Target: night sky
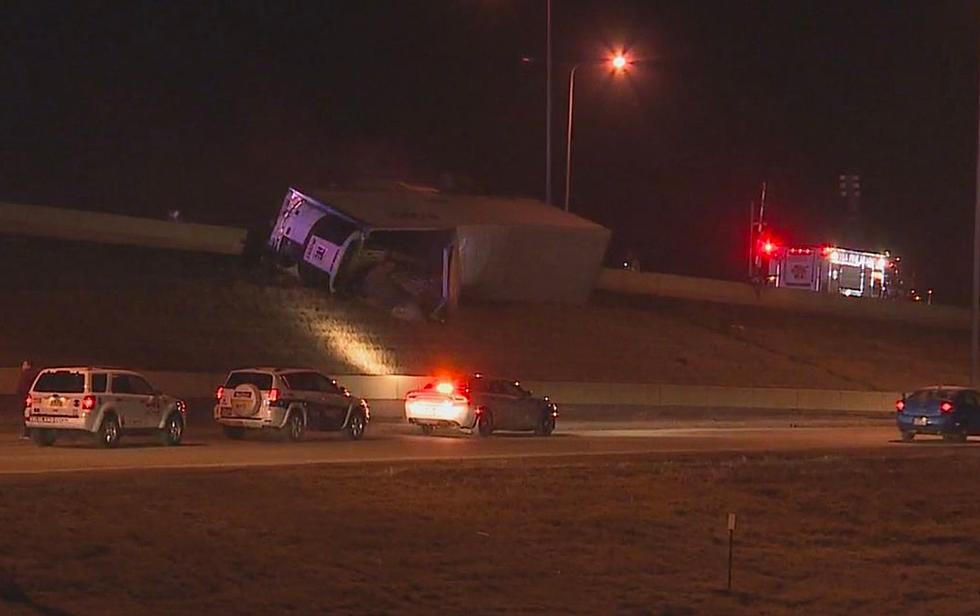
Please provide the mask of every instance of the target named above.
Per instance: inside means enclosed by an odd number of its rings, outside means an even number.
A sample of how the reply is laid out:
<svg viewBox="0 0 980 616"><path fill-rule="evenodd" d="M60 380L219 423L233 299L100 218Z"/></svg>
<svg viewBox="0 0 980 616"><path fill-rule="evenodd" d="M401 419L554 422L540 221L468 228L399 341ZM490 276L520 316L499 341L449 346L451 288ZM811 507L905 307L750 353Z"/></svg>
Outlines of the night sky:
<svg viewBox="0 0 980 616"><path fill-rule="evenodd" d="M367 178L400 178L492 194L544 196L545 0L365 1L297 3L5 2L0 10L0 200L158 216L178 207L189 220L248 225L272 217L287 186L351 185ZM963 0L940 2L854 1L692 2L554 0L554 199L562 198L568 63L599 60L624 45L636 61L625 78L591 63L578 69L572 209L614 230L610 259L633 249L644 269L727 278L744 278L748 205L763 180L769 181L771 221L784 241L843 243L902 254L922 286L934 286L939 301L964 302L969 299L977 114L977 4ZM861 173L863 193L859 226L846 227L843 204L836 196L838 173Z"/></svg>

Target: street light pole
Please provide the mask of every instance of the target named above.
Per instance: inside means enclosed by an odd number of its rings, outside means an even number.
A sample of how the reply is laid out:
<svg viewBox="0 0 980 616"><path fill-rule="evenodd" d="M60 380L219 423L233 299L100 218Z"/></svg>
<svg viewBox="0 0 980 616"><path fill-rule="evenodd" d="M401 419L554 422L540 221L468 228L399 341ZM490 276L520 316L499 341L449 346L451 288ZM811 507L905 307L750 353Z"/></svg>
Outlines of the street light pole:
<svg viewBox="0 0 980 616"><path fill-rule="evenodd" d="M564 211L569 212L570 194L571 164L572 152L573 113L574 109L574 94L575 74L580 65L576 64L572 68L570 73L569 82L568 113L566 140L566 161L565 178Z"/></svg>
<svg viewBox="0 0 980 616"><path fill-rule="evenodd" d="M547 0L547 25L546 48L546 156L545 203L550 205L552 201L552 79L551 75L552 67L552 39L551 35L552 25L552 0Z"/></svg>
<svg viewBox="0 0 980 616"><path fill-rule="evenodd" d="M975 388L978 386L978 366L980 362L980 319L980 45L978 45L977 53L978 113L977 120L978 124L975 198L973 262L972 317L971 348L971 386Z"/></svg>
<svg viewBox="0 0 980 616"><path fill-rule="evenodd" d="M570 196L571 169L573 127L574 101L575 74L581 63L573 65L569 77L568 115L566 137L566 155L565 178L564 211L569 212ZM610 59L609 64L615 73L621 72L625 70L631 61L621 52Z"/></svg>

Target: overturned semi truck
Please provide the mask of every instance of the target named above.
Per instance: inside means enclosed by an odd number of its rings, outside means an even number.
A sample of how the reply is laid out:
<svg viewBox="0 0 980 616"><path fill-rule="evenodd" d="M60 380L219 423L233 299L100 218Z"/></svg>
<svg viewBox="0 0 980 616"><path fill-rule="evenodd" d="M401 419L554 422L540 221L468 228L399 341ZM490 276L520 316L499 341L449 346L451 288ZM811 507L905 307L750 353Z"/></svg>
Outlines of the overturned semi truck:
<svg viewBox="0 0 980 616"><path fill-rule="evenodd" d="M600 271L610 234L603 226L533 200L448 194L431 189L402 185L384 191L305 191L289 188L268 241L269 249L283 265L294 265L305 282L323 287L334 293L358 295L389 308L406 307L413 304L426 315L446 315L457 308L461 296L492 301L582 303L588 298Z"/></svg>
<svg viewBox="0 0 980 616"><path fill-rule="evenodd" d="M323 287L332 293L361 296L375 304L416 317L421 314L409 314L415 310L434 318L441 318L455 309L459 299L459 286L457 244L454 229L430 224L391 227L377 226L291 187L285 198L269 239L269 247L283 266L296 265L299 276L307 284Z"/></svg>

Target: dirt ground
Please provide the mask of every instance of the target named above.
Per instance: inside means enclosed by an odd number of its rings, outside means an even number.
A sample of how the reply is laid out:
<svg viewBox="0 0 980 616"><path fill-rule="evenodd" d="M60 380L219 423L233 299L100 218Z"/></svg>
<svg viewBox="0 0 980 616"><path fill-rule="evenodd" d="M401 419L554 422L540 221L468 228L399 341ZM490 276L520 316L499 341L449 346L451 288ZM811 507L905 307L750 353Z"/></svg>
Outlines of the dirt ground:
<svg viewBox="0 0 980 616"><path fill-rule="evenodd" d="M624 457L323 467L215 472L152 472L0 479L0 613L77 615L152 614L464 614L522 613L633 614L967 614L980 612L980 502L970 479L980 473L980 448L923 443L892 454L779 456ZM727 545L726 516L738 513L733 593L725 592Z"/></svg>

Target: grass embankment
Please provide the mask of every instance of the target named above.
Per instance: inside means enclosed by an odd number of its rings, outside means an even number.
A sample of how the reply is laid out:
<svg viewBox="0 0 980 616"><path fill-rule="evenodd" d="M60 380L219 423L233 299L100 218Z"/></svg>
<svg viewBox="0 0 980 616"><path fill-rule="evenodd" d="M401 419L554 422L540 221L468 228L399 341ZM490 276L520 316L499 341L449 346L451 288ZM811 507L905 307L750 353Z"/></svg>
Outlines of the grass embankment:
<svg viewBox="0 0 980 616"><path fill-rule="evenodd" d="M900 390L931 382L963 382L968 353L966 334L884 322L854 321L742 307L662 300L642 300L599 294L588 306L467 305L448 324L400 322L373 308L334 299L285 279L255 280L234 261L100 246L58 246L38 255L9 240L3 245L8 260L28 265L11 267L0 302L0 320L4 325L0 365L15 366L26 356L40 364L101 363L151 369L219 371L247 364L314 365L333 373L428 372L439 369L475 370L527 379Z"/></svg>
<svg viewBox="0 0 980 616"><path fill-rule="evenodd" d="M668 460L654 457L500 463L451 463L211 472L132 473L0 479L0 517L6 529L0 547L0 612L88 615L209 613L218 614L344 613L349 614L507 613L656 614L965 614L980 611L980 578L976 575L980 506L969 483L936 479L980 473L980 458L970 448L923 449L905 457L703 457ZM724 592L727 547L726 516L731 511L739 514L733 594Z"/></svg>

